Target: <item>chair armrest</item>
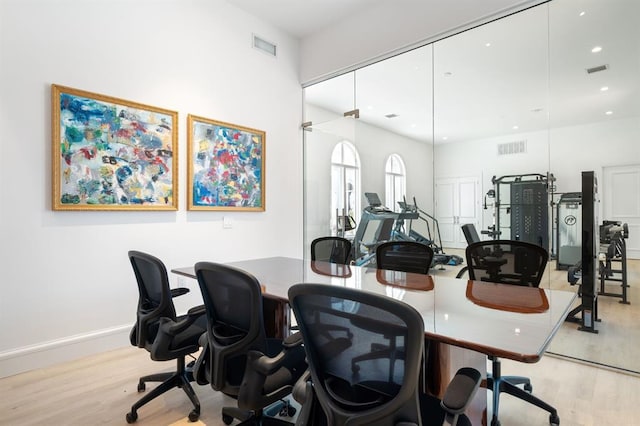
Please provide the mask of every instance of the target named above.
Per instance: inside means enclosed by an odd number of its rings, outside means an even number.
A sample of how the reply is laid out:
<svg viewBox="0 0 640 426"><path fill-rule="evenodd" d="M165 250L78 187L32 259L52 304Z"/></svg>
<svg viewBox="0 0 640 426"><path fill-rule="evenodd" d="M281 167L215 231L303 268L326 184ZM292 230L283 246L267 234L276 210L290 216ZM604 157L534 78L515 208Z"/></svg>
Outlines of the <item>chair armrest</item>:
<svg viewBox="0 0 640 426"><path fill-rule="evenodd" d="M286 338L284 339L282 343L283 347L288 349L289 348L300 346L303 342L302 336L300 332L296 332L296 333L290 335Z"/></svg>
<svg viewBox="0 0 640 426"><path fill-rule="evenodd" d="M189 293L191 291L187 288L181 287L177 288L174 288L170 290L171 296L173 298Z"/></svg>
<svg viewBox="0 0 640 426"><path fill-rule="evenodd" d="M198 305L200 306L196 306L189 309L187 313L188 316L198 316L203 315L206 313L206 309L204 305Z"/></svg>
<svg viewBox="0 0 640 426"><path fill-rule="evenodd" d="M463 413L471 401L480 384L481 378L481 374L478 370L471 368L460 368L448 386L442 399L441 404L443 409L452 415L457 415Z"/></svg>
<svg viewBox="0 0 640 426"><path fill-rule="evenodd" d="M284 359L287 355L289 351L301 346L303 343L302 335L298 332L287 337L282 343L282 349L278 354L273 357L268 356L259 351L253 350L248 352L247 364L247 368L251 368L260 374L267 376L271 374L281 367Z"/></svg>

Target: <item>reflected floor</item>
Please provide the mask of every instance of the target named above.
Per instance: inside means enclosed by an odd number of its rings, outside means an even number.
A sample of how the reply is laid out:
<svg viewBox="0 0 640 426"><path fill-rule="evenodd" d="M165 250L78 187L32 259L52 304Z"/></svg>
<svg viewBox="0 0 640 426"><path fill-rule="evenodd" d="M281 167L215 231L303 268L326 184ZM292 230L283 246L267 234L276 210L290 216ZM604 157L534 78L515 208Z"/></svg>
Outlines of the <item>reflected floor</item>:
<svg viewBox="0 0 640 426"><path fill-rule="evenodd" d="M619 303L621 298L600 295L598 301L599 317L601 321L596 324L597 334L579 331L577 323L565 322L552 341L547 351L556 354L640 374L640 359L637 355L637 344L640 340L640 291L638 284L640 280L640 260L628 259L628 282L630 286L627 290L628 305ZM550 283L551 288L576 292L579 286L571 286L567 281L567 271L555 270L555 262L551 261L545 273L547 277L543 279L543 283ZM432 269L433 275L455 276L464 265L457 266L445 266L445 270ZM616 293L621 293L620 284L606 286L607 292ZM457 254L464 257L464 250L446 249L447 254ZM580 304L578 298L576 305Z"/></svg>

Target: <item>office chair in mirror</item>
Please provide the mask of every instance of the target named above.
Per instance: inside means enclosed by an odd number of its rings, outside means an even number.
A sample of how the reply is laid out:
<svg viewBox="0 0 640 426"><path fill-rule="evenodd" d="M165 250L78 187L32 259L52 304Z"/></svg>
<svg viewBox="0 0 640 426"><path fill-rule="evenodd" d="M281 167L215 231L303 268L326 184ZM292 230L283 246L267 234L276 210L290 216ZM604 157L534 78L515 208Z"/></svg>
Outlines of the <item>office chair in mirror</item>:
<svg viewBox="0 0 640 426"><path fill-rule="evenodd" d="M289 301L299 323L309 368L309 373L296 383L294 395L302 405L296 425L327 425L339 426L348 424L377 425L402 425L443 424L466 425L470 423L464 412L479 386L481 375L477 370L466 368L460 369L449 385L442 400L420 392L419 385L425 352L424 325L422 317L415 309L405 303L386 296L351 288L318 284L297 284L288 289ZM369 352L371 345L386 342L390 335L403 344L404 350L376 360L367 367L355 371L351 368L353 359ZM318 326L327 329L327 324L351 329L351 337L337 333L329 337L317 332ZM368 322L368 327L358 327L364 322Z"/></svg>
<svg viewBox="0 0 640 426"><path fill-rule="evenodd" d="M222 417L224 424L231 424L235 418L246 424L291 424L281 419L265 415L274 408L283 417L292 417L296 411L286 398L291 392L294 384L307 368L300 335L293 335L283 341L266 337L263 314L263 301L260 285L256 278L243 270L210 262L197 262L194 268L206 309L207 329L200 341L203 348L194 366L194 376L198 384L207 385L237 400L237 407L222 407Z"/></svg>
<svg viewBox="0 0 640 426"><path fill-rule="evenodd" d="M434 254L433 250L427 245L415 242L405 241L391 241L380 244L376 249L376 262L378 270L383 270L405 272L427 275L431 266ZM397 342L394 335L392 334L388 336L387 342L372 344L370 352L359 355L352 359L353 369L356 370L360 368L359 363L370 360L382 358L389 358L393 361L396 355L395 353L403 350L402 345ZM362 318L364 320L355 324L359 327L365 328L372 324L366 319L366 315L354 317L353 321L358 321Z"/></svg>
<svg viewBox="0 0 640 426"><path fill-rule="evenodd" d="M193 379L192 370L185 365L185 357L199 351L199 338L206 330L206 320L203 306L193 308L185 315L177 316L172 298L185 294L190 290L183 288L170 289L166 268L160 259L140 251L129 251L128 255L135 274L139 293L136 322L130 334L130 341L133 346L146 349L153 361L177 360L176 371L145 376L139 379L137 390L141 392L145 391L147 382L162 382L158 386L148 393L133 405L130 412L125 415L127 423L134 423L138 417L137 411L144 405L167 391L177 387L182 389L195 407L189 414L190 421L196 421L200 414L200 403L190 383Z"/></svg>
<svg viewBox="0 0 640 426"><path fill-rule="evenodd" d="M538 287L542 278L548 259L548 254L545 249L537 245L521 241L502 240L479 241L469 245L466 250L466 258L470 280L484 281L496 283L532 287ZM500 424L498 419L499 399L501 393L507 393L545 410L550 413L549 420L551 424L558 425L560 420L555 408L531 394L533 389L529 378L517 376L501 376L500 358L493 356L488 356L492 363L492 373L487 379L487 387L493 391L493 415L491 425L495 426ZM523 384L523 389L517 386Z"/></svg>
<svg viewBox="0 0 640 426"><path fill-rule="evenodd" d="M311 244L311 261L322 261L339 264L349 264L351 259L351 242L345 238L334 236L327 236L314 239Z"/></svg>

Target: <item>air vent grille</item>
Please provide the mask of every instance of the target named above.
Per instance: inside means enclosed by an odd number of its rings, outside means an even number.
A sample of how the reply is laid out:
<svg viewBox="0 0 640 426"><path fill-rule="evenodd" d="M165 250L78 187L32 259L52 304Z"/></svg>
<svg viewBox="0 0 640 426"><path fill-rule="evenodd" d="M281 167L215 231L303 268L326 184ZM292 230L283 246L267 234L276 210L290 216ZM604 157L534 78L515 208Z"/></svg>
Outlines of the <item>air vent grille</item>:
<svg viewBox="0 0 640 426"><path fill-rule="evenodd" d="M506 143L502 143L497 145L498 151L498 156L511 155L517 154L526 153L527 149L527 140L521 140L519 141L515 141Z"/></svg>
<svg viewBox="0 0 640 426"><path fill-rule="evenodd" d="M385 117L389 119L395 118L399 116L398 115L393 113L389 114L386 114Z"/></svg>
<svg viewBox="0 0 640 426"><path fill-rule="evenodd" d="M254 34L253 37L253 47L259 50L272 56L276 57L277 53L277 46L274 44L265 40L258 36Z"/></svg>
<svg viewBox="0 0 640 426"><path fill-rule="evenodd" d="M586 71L589 75L590 74L607 70L609 67L609 66L605 64L606 65L594 66L596 67L587 68Z"/></svg>

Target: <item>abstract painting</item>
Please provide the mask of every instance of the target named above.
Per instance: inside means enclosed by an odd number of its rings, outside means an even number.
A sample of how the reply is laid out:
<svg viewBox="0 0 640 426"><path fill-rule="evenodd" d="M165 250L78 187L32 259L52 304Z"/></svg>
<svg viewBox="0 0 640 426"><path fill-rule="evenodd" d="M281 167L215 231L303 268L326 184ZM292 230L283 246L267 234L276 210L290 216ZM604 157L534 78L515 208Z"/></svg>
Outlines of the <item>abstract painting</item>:
<svg viewBox="0 0 640 426"><path fill-rule="evenodd" d="M53 84L52 89L52 128L53 210L177 210L178 167L177 150L177 112L176 112Z"/></svg>
<svg viewBox="0 0 640 426"><path fill-rule="evenodd" d="M258 130L195 116L188 114L188 185L189 189L188 210L230 210L265 211L264 179L265 167L265 132Z"/></svg>

